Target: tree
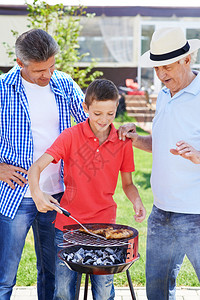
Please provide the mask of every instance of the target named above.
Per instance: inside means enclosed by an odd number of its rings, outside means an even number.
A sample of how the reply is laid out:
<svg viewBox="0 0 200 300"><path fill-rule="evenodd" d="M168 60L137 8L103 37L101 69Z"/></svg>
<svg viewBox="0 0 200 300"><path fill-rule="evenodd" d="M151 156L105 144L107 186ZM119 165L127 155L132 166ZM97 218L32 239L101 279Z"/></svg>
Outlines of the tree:
<svg viewBox="0 0 200 300"><path fill-rule="evenodd" d="M97 77L104 75L99 71L92 72L92 70L96 64L96 60L92 60L88 67L81 69L78 65L82 58L89 55L89 53L85 53L81 55L79 51L80 48L78 40L82 27L80 23L81 17L89 18L94 17L94 14L86 14L86 7L80 6L75 7L73 6L68 6L66 7L62 4L50 5L44 1L38 0L34 0L32 5L27 3L28 17L28 28L40 28L46 31L54 37L58 44L60 48L59 52L56 56L56 65L58 69L71 75L72 78L78 83L81 88L87 87L87 85ZM9 45L4 43L6 47L9 57L13 57L14 53L13 49ZM18 33L12 30L12 34L17 38Z"/></svg>

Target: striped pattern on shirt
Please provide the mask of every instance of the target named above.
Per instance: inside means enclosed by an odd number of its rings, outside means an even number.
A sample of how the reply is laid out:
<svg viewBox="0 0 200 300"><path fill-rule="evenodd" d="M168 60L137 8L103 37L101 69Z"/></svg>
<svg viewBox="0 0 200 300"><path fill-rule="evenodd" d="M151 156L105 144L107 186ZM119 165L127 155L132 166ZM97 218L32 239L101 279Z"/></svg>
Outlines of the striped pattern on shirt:
<svg viewBox="0 0 200 300"><path fill-rule="evenodd" d="M28 170L33 161L33 144L31 128L31 122L29 112L28 100L26 96L24 86L23 88L19 67L15 66L7 73L0 76L0 163L6 163L21 167ZM50 85L51 89L55 95L55 99L58 107L60 124L60 133L66 128L71 127L71 115L75 120L78 123L85 121L87 117L82 108L82 102L84 98L84 95L78 85L74 82L70 76L65 73L55 70L50 80ZM15 183L14 182L15 188L13 191L6 182L0 181L0 213L13 219L24 196L28 186L22 187ZM60 174L63 176L63 166Z"/></svg>

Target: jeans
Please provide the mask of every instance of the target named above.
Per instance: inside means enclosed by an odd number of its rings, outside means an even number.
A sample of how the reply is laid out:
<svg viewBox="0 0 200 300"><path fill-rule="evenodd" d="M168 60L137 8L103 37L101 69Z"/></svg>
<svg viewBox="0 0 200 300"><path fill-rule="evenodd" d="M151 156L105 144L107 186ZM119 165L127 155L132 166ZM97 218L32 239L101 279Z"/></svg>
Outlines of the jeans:
<svg viewBox="0 0 200 300"><path fill-rule="evenodd" d="M38 212L32 198L23 198L16 215L13 220L0 214L0 300L9 300L12 293L12 289L16 282L16 276L27 233L32 225L34 236L35 248L37 259L37 280L38 300L49 300L53 299L53 296L55 284L55 249L54 244L55 232L54 225L51 223L55 220L56 212L54 211L50 211L46 213L42 213ZM53 196L59 201L64 193L60 193Z"/></svg>
<svg viewBox="0 0 200 300"><path fill-rule="evenodd" d="M60 260L56 254L56 278L54 300L70 300L75 299L75 293L77 277L77 272L70 270L63 261ZM92 288L92 294L94 300L113 300L115 296L113 281L113 275L90 275L90 277ZM63 242L63 234L61 230L55 229L56 235L55 239L57 254L61 249L57 245Z"/></svg>
<svg viewBox="0 0 200 300"><path fill-rule="evenodd" d="M147 298L150 300L176 300L176 279L185 255L187 256L194 268L200 282L200 214L187 214L168 212L161 210L154 206L148 220L147 246L146 269L146 280Z"/></svg>

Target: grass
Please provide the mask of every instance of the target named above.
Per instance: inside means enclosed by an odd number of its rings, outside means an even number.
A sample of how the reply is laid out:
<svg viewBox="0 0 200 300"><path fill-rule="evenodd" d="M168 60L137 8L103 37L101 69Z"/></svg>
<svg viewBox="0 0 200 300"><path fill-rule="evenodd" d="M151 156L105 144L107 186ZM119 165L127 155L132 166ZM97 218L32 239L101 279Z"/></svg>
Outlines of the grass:
<svg viewBox="0 0 200 300"><path fill-rule="evenodd" d="M17 275L17 285L20 286L31 286L36 284L37 278L36 262L36 258L34 248L34 241L33 237L32 230L30 230L27 236L20 263Z"/></svg>
<svg viewBox="0 0 200 300"><path fill-rule="evenodd" d="M117 223L131 226L135 228L139 231L139 247L140 259L134 263L129 270L131 275L132 281L134 286L145 286L145 253L146 243L147 223L147 219L141 224L135 222L133 215L134 215L132 204L127 199L122 190L120 176L119 178L114 198L118 206L117 215ZM147 218L150 213L153 202L153 197L150 186L150 179L152 160L152 155L134 148L135 168L136 170L133 175L133 180L138 189L147 212ZM36 285L36 261L34 249L32 232L29 232L24 249L17 276L17 285L22 286ZM193 268L186 257L183 264L177 279L177 286L200 286L199 282ZM114 282L116 286L128 286L126 273L120 273L115 275ZM130 122L134 120L126 117L122 119L117 119L116 128L123 122ZM148 134L138 127L136 131L142 134Z"/></svg>

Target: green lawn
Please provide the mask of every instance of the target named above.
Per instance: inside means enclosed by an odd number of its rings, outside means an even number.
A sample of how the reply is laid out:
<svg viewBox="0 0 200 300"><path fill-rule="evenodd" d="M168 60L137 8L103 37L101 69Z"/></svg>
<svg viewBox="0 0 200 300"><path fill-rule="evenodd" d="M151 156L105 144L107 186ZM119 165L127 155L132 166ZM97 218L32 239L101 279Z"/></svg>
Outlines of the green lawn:
<svg viewBox="0 0 200 300"><path fill-rule="evenodd" d="M139 231L139 247L140 259L134 263L129 270L131 275L132 281L134 286L145 286L145 253L146 241L147 223L147 219L141 224L135 222L133 215L132 205L123 193L121 185L121 178L119 178L114 199L118 205L117 218L117 223L131 226L135 228ZM138 189L147 212L147 216L149 215L153 202L153 198L150 186L150 179L152 159L151 154L135 149L134 150L135 166L136 170L133 175L133 180ZM28 235L23 253L22 259L20 264L17 279L17 285L27 286L36 284L36 266L35 268L36 261L34 252L33 239L31 231ZM177 285L182 286L200 286L199 282L191 265L187 259L185 259L177 280ZM127 286L126 273L115 274L115 286Z"/></svg>

